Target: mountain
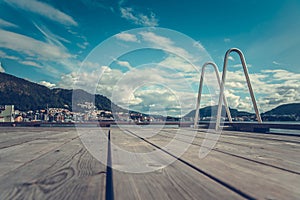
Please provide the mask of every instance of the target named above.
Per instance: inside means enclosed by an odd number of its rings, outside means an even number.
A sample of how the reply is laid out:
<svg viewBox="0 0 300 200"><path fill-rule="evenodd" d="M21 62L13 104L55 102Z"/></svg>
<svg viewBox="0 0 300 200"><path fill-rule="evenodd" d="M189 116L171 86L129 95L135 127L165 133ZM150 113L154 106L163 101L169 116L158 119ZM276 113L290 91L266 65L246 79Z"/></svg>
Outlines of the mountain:
<svg viewBox="0 0 300 200"><path fill-rule="evenodd" d="M216 116L217 112L218 106L206 106L208 107L201 108L199 113L201 117L207 117ZM236 109L229 108L231 115L233 118L236 117L241 117L245 116L250 117L255 115L255 114L243 111L239 111ZM188 113L188 114L183 117L187 118L194 117L195 115L195 109ZM223 111L221 112L225 113L225 108L223 105Z"/></svg>
<svg viewBox="0 0 300 200"><path fill-rule="evenodd" d="M45 109L47 106L52 107L58 107L62 108L65 107L72 109L72 97L75 93L75 96L73 104L75 105L86 102L94 102L96 107L100 110L119 111L127 112L125 109L121 108L110 101L107 97L98 94L94 95L79 89L75 90L62 89L60 88L50 89L46 87L15 76L0 72L0 105L15 105L15 108L23 111L32 110ZM289 104L281 105L271 110L261 114L264 121L292 121L300 119L300 103L293 103ZM200 109L200 117L206 117L215 116L217 111L217 106L208 106ZM245 116L250 118L254 116L254 113L245 112L230 108L230 110L232 117L240 117ZM186 118L194 117L195 113L195 110L192 111L183 117ZM77 110L80 108L77 107L73 109ZM155 116L159 118L164 116Z"/></svg>
<svg viewBox="0 0 300 200"><path fill-rule="evenodd" d="M262 120L265 121L299 121L300 119L300 103L293 103L289 104L281 105L271 110L261 114ZM246 117L249 119L254 119L256 114L247 112L242 111L238 111L237 109L228 108L230 109L231 116L234 118L239 117ZM200 116L203 117L207 117L216 116L217 110L217 106L207 106L209 107L201 108L200 111ZM195 117L195 110L193 110L184 117L186 118ZM225 109L223 106L223 113L225 113Z"/></svg>
<svg viewBox="0 0 300 200"><path fill-rule="evenodd" d="M114 104L106 97L98 94L94 95L88 93L82 90L71 90L58 88L52 89L29 81L24 79L20 78L4 73L0 73L0 105L15 105L15 108L24 111L28 110L32 110L45 109L47 106L52 107L58 107L62 108L66 107L72 109L72 95L76 94L75 105L78 103L84 103L85 101L92 102L94 101L96 107L100 110L108 110L123 111L123 109Z"/></svg>
<svg viewBox="0 0 300 200"><path fill-rule="evenodd" d="M287 104L281 105L273 109L262 114L262 119L265 121L300 121L300 103L290 103L292 104Z"/></svg>
<svg viewBox="0 0 300 200"><path fill-rule="evenodd" d="M290 103L292 104L287 104L281 105L273 109L262 114L263 115L295 115L300 116L300 103Z"/></svg>

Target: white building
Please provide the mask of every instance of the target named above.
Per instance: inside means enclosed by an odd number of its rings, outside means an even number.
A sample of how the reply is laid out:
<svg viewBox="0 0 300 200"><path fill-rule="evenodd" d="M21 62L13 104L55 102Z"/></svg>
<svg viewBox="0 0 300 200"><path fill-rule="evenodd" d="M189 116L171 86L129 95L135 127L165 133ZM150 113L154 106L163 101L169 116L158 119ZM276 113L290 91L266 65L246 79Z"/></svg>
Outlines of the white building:
<svg viewBox="0 0 300 200"><path fill-rule="evenodd" d="M4 110L0 110L0 122L14 122L14 105L5 105L5 109Z"/></svg>

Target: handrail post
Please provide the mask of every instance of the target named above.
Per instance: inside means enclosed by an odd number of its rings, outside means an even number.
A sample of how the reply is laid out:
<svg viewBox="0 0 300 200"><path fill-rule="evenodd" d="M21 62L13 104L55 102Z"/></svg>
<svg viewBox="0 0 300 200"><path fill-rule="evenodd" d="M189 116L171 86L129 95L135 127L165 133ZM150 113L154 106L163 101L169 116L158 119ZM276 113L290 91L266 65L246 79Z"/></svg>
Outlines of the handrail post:
<svg viewBox="0 0 300 200"><path fill-rule="evenodd" d="M202 93L203 81L204 71L205 67L204 66L206 66L206 63L203 65L200 77L199 87L198 91L198 95L196 105L196 107L194 121L194 128L197 128L197 126L199 118L199 112L201 97Z"/></svg>
<svg viewBox="0 0 300 200"><path fill-rule="evenodd" d="M203 81L205 72L205 68L209 65L213 66L216 76L219 88L221 86L220 81L220 77L218 71L218 69L215 63L211 62L206 62L202 67L202 68L199 85L198 95L196 104L196 108L194 120L194 128L197 128L197 124L199 119L199 111L201 99L202 90L203 86ZM223 100L227 114L229 120L232 124L232 119L230 111L228 107L228 104L224 93L223 96Z"/></svg>
<svg viewBox="0 0 300 200"><path fill-rule="evenodd" d="M226 53L224 59L223 71L222 76L222 80L220 88L220 92L218 104L217 118L216 125L216 130L219 130L220 128L221 117L222 107L222 98L224 94L224 89L225 85L227 68L228 58L231 52L235 52L239 55L243 68L247 84L252 101L253 105L256 115L257 119L259 123L263 123L262 122L257 105L252 87L249 76L245 58L241 50L240 50L236 48L230 48Z"/></svg>

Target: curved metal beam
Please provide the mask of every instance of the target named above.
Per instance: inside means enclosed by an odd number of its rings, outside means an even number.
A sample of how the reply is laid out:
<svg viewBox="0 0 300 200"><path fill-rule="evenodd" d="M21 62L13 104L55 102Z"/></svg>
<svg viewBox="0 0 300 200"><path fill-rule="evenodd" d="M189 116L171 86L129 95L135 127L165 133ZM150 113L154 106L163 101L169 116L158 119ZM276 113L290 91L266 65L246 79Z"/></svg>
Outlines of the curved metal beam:
<svg viewBox="0 0 300 200"><path fill-rule="evenodd" d="M206 62L202 67L202 69L200 79L198 94L196 105L196 108L194 120L194 128L197 128L197 124L199 119L199 111L201 99L202 90L203 86L203 82L205 73L205 68L209 65L211 65L214 69L216 76L219 88L220 87L221 87L220 77L218 71L217 65L215 63L211 62ZM226 98L224 93L223 95L223 100L227 114L230 123L231 121L232 123L232 119L230 111L228 107L227 99Z"/></svg>
<svg viewBox="0 0 300 200"><path fill-rule="evenodd" d="M259 110L258 110L254 94L250 80L247 67L245 58L241 50L240 50L236 48L232 48L228 50L225 55L224 62L222 77L222 82L221 82L219 99L218 106L217 117L216 126L216 130L219 130L220 126L221 119L222 97L224 94L224 89L225 85L227 68L228 58L231 52L235 52L239 55L243 68L249 91L252 101L253 105L256 115L258 122L260 123L262 122L261 118L259 114Z"/></svg>

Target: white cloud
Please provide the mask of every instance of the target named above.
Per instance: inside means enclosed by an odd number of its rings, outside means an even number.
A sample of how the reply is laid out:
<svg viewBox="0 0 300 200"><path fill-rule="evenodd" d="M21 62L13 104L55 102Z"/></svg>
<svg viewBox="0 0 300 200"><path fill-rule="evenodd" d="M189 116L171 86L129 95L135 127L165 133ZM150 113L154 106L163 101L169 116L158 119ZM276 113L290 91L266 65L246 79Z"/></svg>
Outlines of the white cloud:
<svg viewBox="0 0 300 200"><path fill-rule="evenodd" d="M268 94L261 98L262 103L270 108L272 108L279 105L280 104L289 103L300 102L300 74L296 73L290 72L286 70L278 69L280 70L263 70L262 73L267 74L268 74L268 78L269 80L273 80L273 82L269 82L265 87L267 87Z"/></svg>
<svg viewBox="0 0 300 200"><path fill-rule="evenodd" d="M117 39L124 40L122 41L134 42L138 42L138 40L136 36L137 35L126 33L120 33L116 35Z"/></svg>
<svg viewBox="0 0 300 200"><path fill-rule="evenodd" d="M280 65L282 64L275 61L271 62L276 65Z"/></svg>
<svg viewBox="0 0 300 200"><path fill-rule="evenodd" d="M235 60L232 56L228 56L228 59L232 61L236 61Z"/></svg>
<svg viewBox="0 0 300 200"><path fill-rule="evenodd" d="M9 49L15 51L19 53L22 53L31 57L38 57L39 59L46 60L59 60L69 58L72 56L69 54L63 49L57 46L39 41L24 35L19 34L3 30L0 30L0 47Z"/></svg>
<svg viewBox="0 0 300 200"><path fill-rule="evenodd" d="M0 71L1 73L5 73L5 69L3 67L1 61L0 64Z"/></svg>
<svg viewBox="0 0 300 200"><path fill-rule="evenodd" d="M86 70L87 69L96 69L100 68L100 67L99 63L89 62L91 61L86 61L78 64Z"/></svg>
<svg viewBox="0 0 300 200"><path fill-rule="evenodd" d="M185 81L183 77L180 77L183 79L176 79L173 77L174 73L170 72L170 70L159 66L155 67L154 65L151 69L145 66L145 68L142 67L134 69L124 74L118 82L114 83L115 87L114 88L115 91L112 96L112 100L119 105L124 107L144 112L148 112L151 106L152 113L155 109L158 115L158 112L165 112L172 111L170 115L176 116L182 113L186 113L194 108L195 98L190 103L190 96L194 96L194 95L190 87L189 83Z"/></svg>
<svg viewBox="0 0 300 200"><path fill-rule="evenodd" d="M81 69L83 70L77 73L73 72L69 74L66 74L61 77L61 81L58 84L59 87L72 89L73 85L77 90L79 88L91 93L95 93L95 86L96 88L96 93L97 93L110 97L112 93L113 89L113 88L116 83L123 75L122 71L112 69L106 66L103 66L95 68L93 64L93 68L88 68L90 69L84 68ZM90 64L84 65L88 67Z"/></svg>
<svg viewBox="0 0 300 200"><path fill-rule="evenodd" d="M185 70L191 66L185 63L170 57L163 61L150 68L147 66L140 66L137 68L132 68L125 73L120 70L105 66L94 68L91 67L92 71L78 74L74 73L68 74L63 76L58 86L71 88L75 82L76 87L94 93L96 88L96 93L104 95L110 98L114 102L122 107L144 112L149 112L153 114L167 114L175 116L184 115L195 108L198 87L195 90L189 87L193 84L198 84L199 80L199 74L191 73ZM255 74L250 74L250 78L260 111L264 112L284 103L300 102L300 74L290 72L286 70L265 70ZM252 103L246 83L244 74L242 70L236 71L228 71L227 75L226 88L225 93L230 107L245 111L254 112ZM219 93L219 90L213 90L204 91L202 95L201 107L211 105L216 105ZM215 73L207 71L205 78L205 87L209 87L212 81L216 86ZM167 63L174 65L186 66L181 69L174 69L166 67ZM119 64L131 66L129 62L121 60ZM282 74L284 75L281 79L275 78ZM93 63L89 65L95 66Z"/></svg>
<svg viewBox="0 0 300 200"><path fill-rule="evenodd" d="M300 74L287 71L288 70L281 69L278 69L274 70L263 70L262 73L268 73L276 79L273 80L289 81L290 83L294 81L300 82Z"/></svg>
<svg viewBox="0 0 300 200"><path fill-rule="evenodd" d="M148 32L144 31L145 32L140 32L140 35L142 35L144 40L150 42L151 42L159 46L165 46L172 47L174 46L174 42L169 38L158 35L152 32Z"/></svg>
<svg viewBox="0 0 300 200"><path fill-rule="evenodd" d="M0 48L10 50L11 54L17 55L20 57L13 56L9 56L1 50L0 55L8 59L12 59L17 61L22 64L29 65L40 68L43 66L44 72L54 77L61 75L61 69L71 71L77 69L81 65L75 60L75 56L69 53L67 48L62 44L63 39L47 30L36 25L37 28L42 32L45 37L46 42L41 41L27 36L12 32L0 29ZM29 64L28 61L32 61ZM36 63L31 63L34 61ZM41 64L37 64L37 62Z"/></svg>
<svg viewBox="0 0 300 200"><path fill-rule="evenodd" d="M116 63L121 66L124 67L128 68L128 70L134 69L133 68L130 63L126 61L122 61L116 60Z"/></svg>
<svg viewBox="0 0 300 200"><path fill-rule="evenodd" d="M48 28L45 27L47 26L42 26L35 23L34 22L35 27L44 35L46 41L50 44L56 45L64 48L63 44L61 42L67 43L71 43L70 41L62 37L52 33Z"/></svg>
<svg viewBox="0 0 300 200"><path fill-rule="evenodd" d="M202 51L205 51L205 49L203 45L198 41L197 41L195 42L194 42L193 46L196 47Z"/></svg>
<svg viewBox="0 0 300 200"><path fill-rule="evenodd" d="M193 56L192 56L184 49L176 46L174 41L173 41L169 38L158 35L152 32L144 32L146 31L138 33L143 37L143 41L144 40L151 43L158 48L164 49L189 60L194 59Z"/></svg>
<svg viewBox="0 0 300 200"><path fill-rule="evenodd" d="M196 72L197 71L193 65L180 57L174 55L170 55L167 57L162 61L159 64L166 67L177 71L189 73L193 73L192 75L199 75L194 73Z"/></svg>
<svg viewBox="0 0 300 200"><path fill-rule="evenodd" d="M86 49L89 44L88 42L83 42L82 44L80 43L75 44L80 48L82 49Z"/></svg>
<svg viewBox="0 0 300 200"><path fill-rule="evenodd" d="M62 77L58 87L71 88L74 84L74 87L83 89L91 93L95 92L109 97L112 101L122 107L144 112L149 112L157 114L165 114L160 112L166 112L170 115L177 116L181 114L185 114L194 109L196 100L196 93L190 86L190 77L184 78L185 72L179 72L174 69L163 66L159 64L151 66L143 65L136 68L132 68L125 73L118 69L112 69L106 66L90 71L88 70L82 72L67 74ZM126 66L131 66L129 62L125 61L119 61L119 64ZM199 81L199 76L196 80L193 76L193 80Z"/></svg>
<svg viewBox="0 0 300 200"><path fill-rule="evenodd" d="M83 45L88 46L89 44L89 42L85 41L83 44Z"/></svg>
<svg viewBox="0 0 300 200"><path fill-rule="evenodd" d="M300 102L300 74L295 73L280 69L278 70L262 70L261 72L249 75L259 109L261 113L269 110L279 105L289 103ZM237 71L227 71L227 75L225 87L225 94L227 98L230 107L245 111L254 112L252 103L243 70L239 70ZM204 79L206 86L211 84L213 80L216 81L212 74L207 74ZM218 98L219 92L217 89L216 93ZM212 96L213 92L214 91L210 91ZM214 101L213 104L217 104Z"/></svg>
<svg viewBox="0 0 300 200"><path fill-rule="evenodd" d="M123 8L121 7L120 9L121 13L121 17L130 21L137 25L148 26L152 26L150 27L157 26L158 26L158 21L156 18L155 14L151 12L149 16L146 15L141 13L137 13L134 9L129 7Z"/></svg>
<svg viewBox="0 0 300 200"><path fill-rule="evenodd" d="M79 48L84 49L86 49L86 46L82 44L78 43L76 44Z"/></svg>
<svg viewBox="0 0 300 200"><path fill-rule="evenodd" d="M19 63L24 65L31 66L38 68L42 68L43 67L39 64L33 61L20 61Z"/></svg>
<svg viewBox="0 0 300 200"><path fill-rule="evenodd" d="M231 42L231 39L229 38L224 38L224 42L227 43Z"/></svg>
<svg viewBox="0 0 300 200"><path fill-rule="evenodd" d="M64 75L61 80L58 86L63 87L71 87L75 84L74 88L80 88L92 93L98 93L107 96L115 103L123 107L145 112L148 112L151 108L151 112L168 111L170 115L177 116L181 114L185 114L195 108L196 96L196 91L193 91L192 85L198 84L200 74L194 66L181 57L171 54L159 63L151 63L134 67L126 60L114 60L117 65L128 68L125 73L119 69L115 69L105 66L93 68L94 64L90 64L80 72L78 74L74 73ZM147 34L142 33L145 38L152 46L161 45L165 46L173 52L176 51L181 53L188 54L185 50L175 46L174 42L168 38L151 34L147 39ZM204 100L202 105L207 103ZM158 85L157 89L152 89ZM137 36L141 36L139 33Z"/></svg>
<svg viewBox="0 0 300 200"><path fill-rule="evenodd" d="M264 112L282 104L289 103L300 102L300 74L291 72L281 69L275 70L263 70L259 73L254 74L250 74L250 78L257 102L261 112ZM225 86L229 100L228 101L230 105L236 108L243 108L247 111L253 111L249 93L244 74L242 70L232 72L234 71L227 71L227 78Z"/></svg>
<svg viewBox="0 0 300 200"><path fill-rule="evenodd" d="M12 56L8 55L4 52L0 50L0 57L3 58L13 60L19 60L19 58L15 56Z"/></svg>
<svg viewBox="0 0 300 200"><path fill-rule="evenodd" d="M129 108L135 110L142 110L147 113L169 115L176 116L180 115L183 109L181 105L182 102L179 101L178 94L172 91L167 88L161 87L154 85L150 85L146 87L148 88L139 88L135 90L132 96L129 100L129 104L130 104Z"/></svg>
<svg viewBox="0 0 300 200"><path fill-rule="evenodd" d="M239 96L235 95L233 90L227 90L229 89L225 90L225 93L224 93L228 102L228 106L232 108L237 108L239 106L241 98Z"/></svg>
<svg viewBox="0 0 300 200"><path fill-rule="evenodd" d="M242 69L243 68L242 64L236 64L231 67L237 68L241 68ZM248 64L247 62L247 68L253 67L252 66L252 64Z"/></svg>
<svg viewBox="0 0 300 200"><path fill-rule="evenodd" d="M51 83L46 81L40 81L39 84L43 85L49 88L53 88L56 87L56 84Z"/></svg>
<svg viewBox="0 0 300 200"><path fill-rule="evenodd" d="M51 20L55 21L64 25L71 25L76 26L78 25L76 21L70 16L66 14L46 3L34 0L4 0L6 3L14 7L16 7L39 15L47 18Z"/></svg>
<svg viewBox="0 0 300 200"><path fill-rule="evenodd" d="M0 27L10 27L17 28L18 26L12 23L7 21L0 18Z"/></svg>

